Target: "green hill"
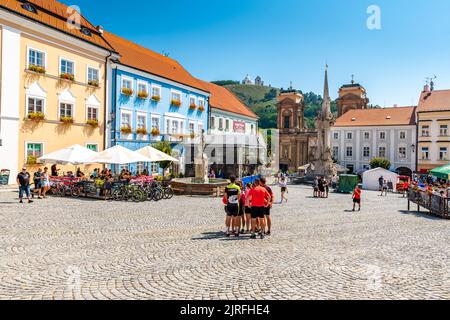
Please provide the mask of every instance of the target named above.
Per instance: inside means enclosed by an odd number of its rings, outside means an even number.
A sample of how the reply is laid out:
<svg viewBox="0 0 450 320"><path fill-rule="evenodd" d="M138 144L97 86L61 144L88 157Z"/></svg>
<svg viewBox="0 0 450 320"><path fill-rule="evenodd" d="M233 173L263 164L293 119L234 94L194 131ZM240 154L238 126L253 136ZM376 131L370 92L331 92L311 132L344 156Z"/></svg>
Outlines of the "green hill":
<svg viewBox="0 0 450 320"><path fill-rule="evenodd" d="M260 118L259 126L263 129L277 128L277 120L276 97L280 94L280 89L266 86L244 85L238 84L234 81L228 80L226 81L217 81L216 84L225 86L227 88L231 91L257 114ZM322 97L312 92L304 93L306 109L305 110L305 120L308 127L313 128L315 125L314 120L322 104ZM336 105L334 101L332 104L332 111L336 113Z"/></svg>

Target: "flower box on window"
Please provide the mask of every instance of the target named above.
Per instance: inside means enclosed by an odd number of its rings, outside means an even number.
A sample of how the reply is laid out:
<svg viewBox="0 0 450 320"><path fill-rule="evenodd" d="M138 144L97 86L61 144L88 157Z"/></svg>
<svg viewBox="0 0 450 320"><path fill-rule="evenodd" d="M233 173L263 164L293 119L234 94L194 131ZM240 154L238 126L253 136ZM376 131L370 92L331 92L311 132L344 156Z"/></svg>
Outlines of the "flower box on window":
<svg viewBox="0 0 450 320"><path fill-rule="evenodd" d="M181 105L181 101L179 100L172 100L171 103L172 106L180 107Z"/></svg>
<svg viewBox="0 0 450 320"><path fill-rule="evenodd" d="M159 136L160 134L160 130L156 128L152 128L151 133L152 136Z"/></svg>
<svg viewBox="0 0 450 320"><path fill-rule="evenodd" d="M154 97L153 95L151 99L156 102L158 102L162 99L161 98L159 95L155 95Z"/></svg>
<svg viewBox="0 0 450 320"><path fill-rule="evenodd" d="M27 157L26 164L29 165L36 165L37 163L37 158L36 156L28 155Z"/></svg>
<svg viewBox="0 0 450 320"><path fill-rule="evenodd" d="M98 88L99 86L99 81L97 80L89 80L88 83L88 85L94 87Z"/></svg>
<svg viewBox="0 0 450 320"><path fill-rule="evenodd" d="M60 73L60 78L64 80L72 81L72 83L75 79L74 75L72 74L66 73L62 73L61 75Z"/></svg>
<svg viewBox="0 0 450 320"><path fill-rule="evenodd" d="M136 130L136 134L141 135L146 135L148 133L146 128L139 128Z"/></svg>
<svg viewBox="0 0 450 320"><path fill-rule="evenodd" d="M86 124L92 127L98 127L99 123L100 122L96 119L89 119L91 120L87 120Z"/></svg>
<svg viewBox="0 0 450 320"><path fill-rule="evenodd" d="M138 92L137 96L141 99L147 99L149 96L150 95L146 92Z"/></svg>
<svg viewBox="0 0 450 320"><path fill-rule="evenodd" d="M190 134L190 138L193 139L195 138L195 133L191 132Z"/></svg>
<svg viewBox="0 0 450 320"><path fill-rule="evenodd" d="M125 134L131 134L132 132L132 130L130 126L125 126L121 127L121 132Z"/></svg>
<svg viewBox="0 0 450 320"><path fill-rule="evenodd" d="M128 88L122 88L121 90L122 94L126 95L127 96L132 96L133 94L133 90Z"/></svg>
<svg viewBox="0 0 450 320"><path fill-rule="evenodd" d="M33 112L28 114L28 119L34 121L41 121L45 120L45 115L41 112Z"/></svg>
<svg viewBox="0 0 450 320"><path fill-rule="evenodd" d="M191 104L189 108L190 110L194 110L198 107L194 104Z"/></svg>
<svg viewBox="0 0 450 320"><path fill-rule="evenodd" d="M46 73L46 69L43 67L36 65L29 65L28 70L33 72L41 74L45 74Z"/></svg>
<svg viewBox="0 0 450 320"><path fill-rule="evenodd" d="M64 116L60 118L60 121L64 124L73 124L74 122L74 121L73 117L69 116Z"/></svg>
<svg viewBox="0 0 450 320"><path fill-rule="evenodd" d="M201 112L204 112L205 111L205 107L203 106L201 106L197 109Z"/></svg>

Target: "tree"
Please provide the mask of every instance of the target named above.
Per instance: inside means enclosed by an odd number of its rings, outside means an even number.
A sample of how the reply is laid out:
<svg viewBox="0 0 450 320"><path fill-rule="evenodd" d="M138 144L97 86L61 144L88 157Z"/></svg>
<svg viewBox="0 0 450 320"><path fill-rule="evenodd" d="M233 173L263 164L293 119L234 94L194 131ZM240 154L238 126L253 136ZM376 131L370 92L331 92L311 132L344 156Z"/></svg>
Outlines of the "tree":
<svg viewBox="0 0 450 320"><path fill-rule="evenodd" d="M152 146L158 150L166 154L171 156L172 154L172 148L169 142L165 141L161 141ZM170 166L171 162L169 161L162 161L164 162L160 162L160 167L164 170L165 170Z"/></svg>
<svg viewBox="0 0 450 320"><path fill-rule="evenodd" d="M387 170L389 170L391 166L391 164L389 160L384 158L373 158L370 163L370 165L372 169L379 168L383 168Z"/></svg>

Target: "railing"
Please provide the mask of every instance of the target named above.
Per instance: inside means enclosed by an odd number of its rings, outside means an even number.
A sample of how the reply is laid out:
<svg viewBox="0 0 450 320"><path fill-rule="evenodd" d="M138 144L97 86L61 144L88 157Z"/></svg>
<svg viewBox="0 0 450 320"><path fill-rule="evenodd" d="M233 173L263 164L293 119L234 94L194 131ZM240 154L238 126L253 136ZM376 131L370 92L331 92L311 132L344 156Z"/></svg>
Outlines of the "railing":
<svg viewBox="0 0 450 320"><path fill-rule="evenodd" d="M449 204L450 198L441 196L436 194L425 191L410 189L408 191L408 210L410 210L410 204L411 202L417 205L417 211L420 212L420 206L428 210L430 214L436 216L447 219L450 219Z"/></svg>

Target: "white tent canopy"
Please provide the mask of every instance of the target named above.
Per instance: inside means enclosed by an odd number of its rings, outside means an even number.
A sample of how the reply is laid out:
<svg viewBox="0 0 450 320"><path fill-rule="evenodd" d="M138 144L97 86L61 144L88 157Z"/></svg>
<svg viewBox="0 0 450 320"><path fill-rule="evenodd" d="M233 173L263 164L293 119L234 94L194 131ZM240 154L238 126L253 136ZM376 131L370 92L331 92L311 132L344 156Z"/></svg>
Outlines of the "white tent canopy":
<svg viewBox="0 0 450 320"><path fill-rule="evenodd" d="M163 161L180 162L177 159L165 153L150 146L147 146L137 151L137 154L138 153L144 156L149 159L148 162L159 162Z"/></svg>
<svg viewBox="0 0 450 320"><path fill-rule="evenodd" d="M94 157L97 153L85 147L76 144L72 146L61 149L43 156L38 159L40 161L46 163L56 164L60 164L64 165L69 164L78 165L90 162L90 159Z"/></svg>
<svg viewBox="0 0 450 320"><path fill-rule="evenodd" d="M132 163L143 162L150 162L150 160L146 157L137 152L128 149L122 146L118 145L103 151L99 153L90 159L89 163L109 164L114 165L123 165Z"/></svg>
<svg viewBox="0 0 450 320"><path fill-rule="evenodd" d="M363 189L368 190L378 191L379 189L379 180L381 176L382 178L388 182L392 182L395 191L396 184L398 179L398 174L382 168L377 168L375 169L369 170L364 172L362 176L363 184Z"/></svg>

